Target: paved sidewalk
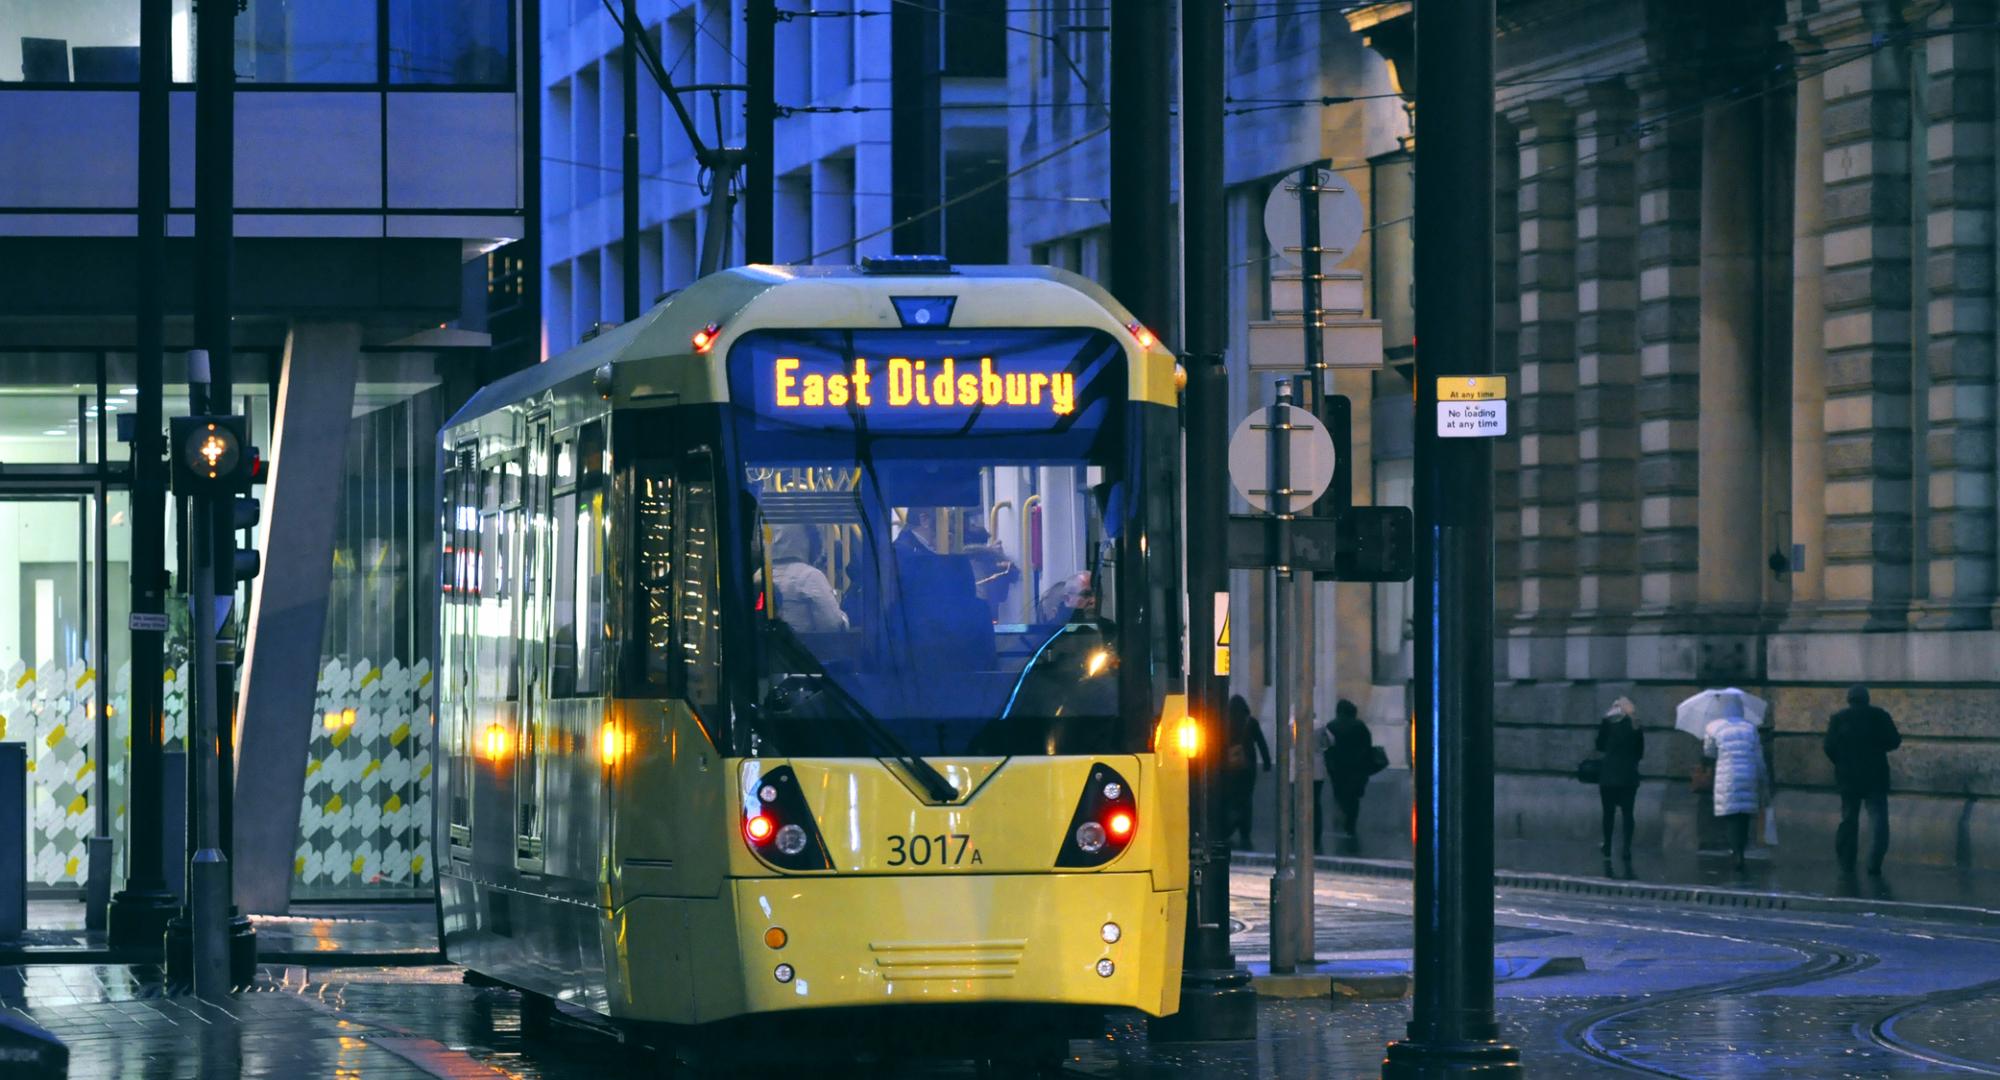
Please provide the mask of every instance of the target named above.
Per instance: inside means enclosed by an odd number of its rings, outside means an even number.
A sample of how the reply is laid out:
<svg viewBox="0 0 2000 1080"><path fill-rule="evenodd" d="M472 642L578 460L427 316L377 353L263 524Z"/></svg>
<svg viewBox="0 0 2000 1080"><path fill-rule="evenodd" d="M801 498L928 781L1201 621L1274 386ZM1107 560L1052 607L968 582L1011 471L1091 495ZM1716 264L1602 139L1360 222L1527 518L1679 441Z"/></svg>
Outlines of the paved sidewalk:
<svg viewBox="0 0 2000 1080"><path fill-rule="evenodd" d="M1744 890L1859 900L2000 909L2000 869L1966 870L1897 861L1893 852L1882 877L1842 874L1830 853L1796 847L1752 847L1743 870L1736 870L1728 853L1636 849L1632 860L1604 858L1596 842L1553 839L1538 842L1504 841L1494 845L1495 869L1664 885ZM1372 798L1363 808L1363 833L1357 841L1338 836L1329 807L1320 853L1325 856L1407 863L1411 857L1407 806L1397 809L1378 799ZM1272 843L1268 783L1260 782L1250 843L1243 852L1270 858Z"/></svg>

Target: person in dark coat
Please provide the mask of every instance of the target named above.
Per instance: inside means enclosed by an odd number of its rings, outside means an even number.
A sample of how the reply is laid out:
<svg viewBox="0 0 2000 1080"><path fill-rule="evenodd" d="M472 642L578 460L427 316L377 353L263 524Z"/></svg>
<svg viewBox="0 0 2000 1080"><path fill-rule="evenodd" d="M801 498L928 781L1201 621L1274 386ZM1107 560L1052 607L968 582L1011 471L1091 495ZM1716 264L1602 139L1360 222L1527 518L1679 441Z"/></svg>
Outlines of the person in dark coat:
<svg viewBox="0 0 2000 1080"><path fill-rule="evenodd" d="M1349 839L1357 839L1359 806L1373 770L1373 739L1368 727L1359 720L1357 707L1350 701L1343 699L1337 702L1334 719L1326 727L1329 738L1323 757L1335 804L1340 814L1342 830Z"/></svg>
<svg viewBox="0 0 2000 1080"><path fill-rule="evenodd" d="M1614 824L1619 812L1624 813L1620 853L1627 862L1631 860L1634 825L1634 807L1639 780L1638 764L1644 753L1643 735L1634 722L1635 706L1628 698L1618 697L1601 719L1595 738L1595 749L1601 756L1599 775L1602 838L1601 851L1607 862L1611 856Z"/></svg>
<svg viewBox="0 0 2000 1080"><path fill-rule="evenodd" d="M1253 798L1259 769L1268 772L1271 767L1271 751L1260 725L1242 696L1234 694L1229 701L1224 783L1228 809L1226 840L1241 835L1240 847L1249 848L1253 815Z"/></svg>
<svg viewBox="0 0 2000 1080"><path fill-rule="evenodd" d="M1880 876L1889 843L1888 807L1889 775L1887 754L1900 746L1901 736L1888 712L1871 704L1868 688L1857 684L1847 691L1848 707L1832 715L1824 739L1824 753L1833 762L1841 804L1841 818L1836 834L1836 853L1844 872L1854 872L1857 857L1860 809L1865 803L1870 819L1871 843L1868 874Z"/></svg>

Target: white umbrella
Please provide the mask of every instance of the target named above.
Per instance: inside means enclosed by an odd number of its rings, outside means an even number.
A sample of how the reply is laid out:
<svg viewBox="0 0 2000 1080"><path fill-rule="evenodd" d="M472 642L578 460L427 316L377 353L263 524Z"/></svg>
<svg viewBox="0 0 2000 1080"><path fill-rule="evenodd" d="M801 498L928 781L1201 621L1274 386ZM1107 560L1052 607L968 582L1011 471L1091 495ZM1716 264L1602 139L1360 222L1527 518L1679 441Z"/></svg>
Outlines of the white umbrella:
<svg viewBox="0 0 2000 1080"><path fill-rule="evenodd" d="M1736 688L1704 689L1677 705L1675 727L1698 738L1703 736L1709 723L1725 715L1725 703L1732 698L1739 703L1743 717L1754 725L1763 726L1769 706L1763 699Z"/></svg>

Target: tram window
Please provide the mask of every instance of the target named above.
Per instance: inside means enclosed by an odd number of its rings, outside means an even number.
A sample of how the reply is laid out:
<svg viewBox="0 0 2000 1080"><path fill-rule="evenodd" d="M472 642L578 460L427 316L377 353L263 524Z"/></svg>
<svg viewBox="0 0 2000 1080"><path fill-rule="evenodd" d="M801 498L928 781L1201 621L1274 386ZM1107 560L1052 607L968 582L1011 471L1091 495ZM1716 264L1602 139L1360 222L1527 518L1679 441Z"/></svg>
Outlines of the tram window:
<svg viewBox="0 0 2000 1080"><path fill-rule="evenodd" d="M554 497L555 548L554 553L554 584L551 597L551 621L549 655L552 694L565 697L576 692L577 590L578 507L576 492L570 491Z"/></svg>
<svg viewBox="0 0 2000 1080"><path fill-rule="evenodd" d="M639 663L626 669L635 681L662 695L672 695L677 689L671 678L673 667L673 479L660 463L649 463L638 470L635 506L635 559L638 569L636 624L643 628L640 646L643 652Z"/></svg>
<svg viewBox="0 0 2000 1080"><path fill-rule="evenodd" d="M586 487L601 484L608 471L608 464L603 422L592 421L580 426L577 443L579 462L581 471L580 480Z"/></svg>
<svg viewBox="0 0 2000 1080"><path fill-rule="evenodd" d="M603 535L597 524L602 518L602 496L588 493L579 505L575 520L575 538L573 563L574 599L577 622L574 693L593 696L602 690L602 665L606 633L604 613Z"/></svg>
<svg viewBox="0 0 2000 1080"><path fill-rule="evenodd" d="M689 455L684 467L681 489L677 599L679 632L677 643L681 651L687 699L697 709L714 706L720 699L720 680L717 664L719 612L716 607L719 590L715 555L716 505L711 456L704 452Z"/></svg>

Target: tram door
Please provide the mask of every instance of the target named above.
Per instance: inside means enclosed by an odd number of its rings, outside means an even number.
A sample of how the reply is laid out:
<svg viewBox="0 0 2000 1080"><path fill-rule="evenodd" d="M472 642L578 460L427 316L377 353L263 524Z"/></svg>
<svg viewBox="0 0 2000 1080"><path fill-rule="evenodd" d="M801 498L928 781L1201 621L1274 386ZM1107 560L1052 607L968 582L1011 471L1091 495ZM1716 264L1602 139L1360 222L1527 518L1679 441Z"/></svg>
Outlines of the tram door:
<svg viewBox="0 0 2000 1080"><path fill-rule="evenodd" d="M530 420L521 561L523 579L517 640L521 642L516 771L514 779L517 843L516 866L523 871L540 873L543 855L543 784L545 750L548 654L552 523L551 488L554 461L549 418L545 415Z"/></svg>

